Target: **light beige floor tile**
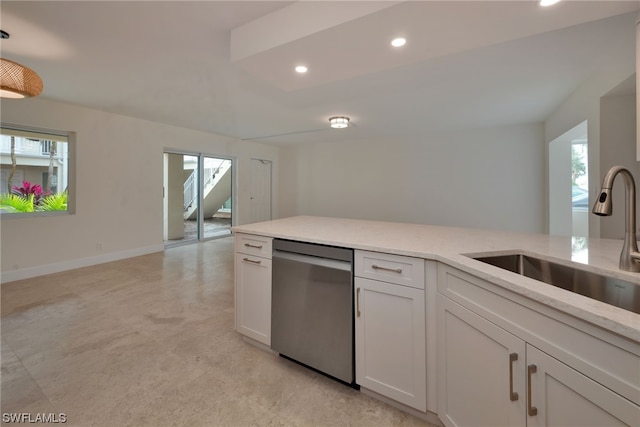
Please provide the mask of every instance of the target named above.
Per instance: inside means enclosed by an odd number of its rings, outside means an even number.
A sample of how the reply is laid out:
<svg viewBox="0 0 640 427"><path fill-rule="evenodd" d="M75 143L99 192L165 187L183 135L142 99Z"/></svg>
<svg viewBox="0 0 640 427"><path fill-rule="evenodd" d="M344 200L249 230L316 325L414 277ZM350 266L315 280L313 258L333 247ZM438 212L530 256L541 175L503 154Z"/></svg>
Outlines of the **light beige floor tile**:
<svg viewBox="0 0 640 427"><path fill-rule="evenodd" d="M65 294L44 302L2 317L0 326L3 338L16 354L20 358L35 354L57 352L68 343L69 331L81 324L82 317L87 310L86 303L80 298L72 294ZM4 294L2 298L7 298Z"/></svg>
<svg viewBox="0 0 640 427"><path fill-rule="evenodd" d="M2 380L0 393L1 401L1 409L2 413L18 413L33 410L51 412L54 410L43 393L24 367L18 358L11 350L7 344L3 341L2 345L1 362L1 372Z"/></svg>
<svg viewBox="0 0 640 427"><path fill-rule="evenodd" d="M233 239L220 240L174 248L164 252L2 285L0 296L2 303L2 410L32 413L66 413L69 426L355 426L411 426L428 424L299 365L247 343L233 328Z"/></svg>
<svg viewBox="0 0 640 427"><path fill-rule="evenodd" d="M73 293L63 286L41 278L36 278L33 282L25 280L3 284L0 289L1 312L3 317L15 313L26 311L33 307L37 307L51 300L73 296Z"/></svg>

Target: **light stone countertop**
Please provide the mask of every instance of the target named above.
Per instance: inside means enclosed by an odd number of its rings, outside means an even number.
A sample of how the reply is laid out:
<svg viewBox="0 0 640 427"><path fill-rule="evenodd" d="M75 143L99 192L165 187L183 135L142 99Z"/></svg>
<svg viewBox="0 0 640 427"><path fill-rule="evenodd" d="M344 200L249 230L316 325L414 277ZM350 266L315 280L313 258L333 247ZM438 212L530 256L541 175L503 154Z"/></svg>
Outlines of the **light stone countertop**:
<svg viewBox="0 0 640 427"><path fill-rule="evenodd" d="M628 338L640 343L640 315L474 260L464 255L481 253L488 254L516 251L532 254L564 264L579 263L587 270L626 280L640 285L640 273L630 273L619 270L618 265L622 244L622 240L575 238L501 231L350 219L306 216L300 216L232 227L235 233L243 233L379 252L409 256L439 261L494 283L529 298Z"/></svg>

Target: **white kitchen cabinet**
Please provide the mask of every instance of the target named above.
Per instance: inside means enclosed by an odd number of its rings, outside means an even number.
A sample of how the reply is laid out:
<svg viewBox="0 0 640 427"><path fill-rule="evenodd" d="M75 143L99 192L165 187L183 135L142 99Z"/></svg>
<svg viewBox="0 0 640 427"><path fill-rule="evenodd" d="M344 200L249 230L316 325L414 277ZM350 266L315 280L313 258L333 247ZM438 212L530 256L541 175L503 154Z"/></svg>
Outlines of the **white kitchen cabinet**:
<svg viewBox="0 0 640 427"><path fill-rule="evenodd" d="M612 345L580 331L578 323L568 326L502 297L490 283L451 268L439 266L439 275L437 304L438 318L438 416L447 427L471 425L502 426L640 426L640 406L629 399L637 399L638 360L637 348Z"/></svg>
<svg viewBox="0 0 640 427"><path fill-rule="evenodd" d="M355 293L354 298L356 305L355 331L356 339L356 383L362 387L421 411L426 411L426 357L424 268L424 261L418 259L357 251L355 258ZM395 284L390 281L409 283L411 286ZM411 278L407 278L408 269L412 269ZM362 255L371 255L378 260L372 262L372 258ZM370 278L358 277L363 274L367 274Z"/></svg>
<svg viewBox="0 0 640 427"><path fill-rule="evenodd" d="M235 238L235 288L236 330L244 335L268 346L271 344L271 283L272 271L271 248L272 240L266 237L238 234Z"/></svg>
<svg viewBox="0 0 640 427"><path fill-rule="evenodd" d="M388 254L358 250L354 253L355 263L355 276L384 282L396 284L419 289L425 289L425 260L417 258Z"/></svg>
<svg viewBox="0 0 640 427"><path fill-rule="evenodd" d="M530 399L527 404L528 419L527 426L568 426L591 427L640 426L640 408L633 403L536 348L527 344L527 383L531 391L528 395Z"/></svg>
<svg viewBox="0 0 640 427"><path fill-rule="evenodd" d="M524 377L522 373L526 366L524 341L489 322L472 312L438 294L438 416L446 426L526 426L525 408Z"/></svg>
<svg viewBox="0 0 640 427"><path fill-rule="evenodd" d="M236 252L268 259L272 259L272 239L268 237L238 233L236 234L234 243Z"/></svg>

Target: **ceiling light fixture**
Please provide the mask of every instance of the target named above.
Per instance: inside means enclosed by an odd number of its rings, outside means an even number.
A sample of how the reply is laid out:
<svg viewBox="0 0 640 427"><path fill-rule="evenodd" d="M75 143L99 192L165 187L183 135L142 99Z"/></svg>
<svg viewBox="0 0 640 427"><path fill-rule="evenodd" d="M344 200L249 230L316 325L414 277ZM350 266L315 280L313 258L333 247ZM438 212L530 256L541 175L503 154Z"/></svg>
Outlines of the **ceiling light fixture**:
<svg viewBox="0 0 640 427"><path fill-rule="evenodd" d="M43 83L38 74L29 68L17 63L0 57L0 97L5 98L12 98L16 99L37 96L43 91ZM0 30L1 38L6 40L10 37L7 32Z"/></svg>
<svg viewBox="0 0 640 427"><path fill-rule="evenodd" d="M347 128L349 125L350 118L349 117L341 116L337 116L329 118L330 126L333 128L341 129L342 128Z"/></svg>
<svg viewBox="0 0 640 427"><path fill-rule="evenodd" d="M308 70L309 69L305 66L303 65L299 65L295 67L295 71L298 73L302 74L307 72Z"/></svg>
<svg viewBox="0 0 640 427"><path fill-rule="evenodd" d="M539 4L544 7L553 5L559 2L561 0L540 0Z"/></svg>
<svg viewBox="0 0 640 427"><path fill-rule="evenodd" d="M407 40L405 38L399 37L397 38L396 38L391 41L391 45L394 47L401 47L405 45Z"/></svg>

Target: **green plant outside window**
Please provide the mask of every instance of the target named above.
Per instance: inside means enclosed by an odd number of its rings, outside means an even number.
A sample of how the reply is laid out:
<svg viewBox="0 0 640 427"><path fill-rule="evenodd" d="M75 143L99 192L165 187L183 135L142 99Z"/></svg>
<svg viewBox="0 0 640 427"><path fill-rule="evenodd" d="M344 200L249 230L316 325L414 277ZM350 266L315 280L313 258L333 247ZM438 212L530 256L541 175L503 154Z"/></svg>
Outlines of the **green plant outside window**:
<svg viewBox="0 0 640 427"><path fill-rule="evenodd" d="M71 145L68 134L3 125L0 129L0 211L1 215L27 214L32 215L41 212L70 212L70 188L72 173L70 166L71 152Z"/></svg>

